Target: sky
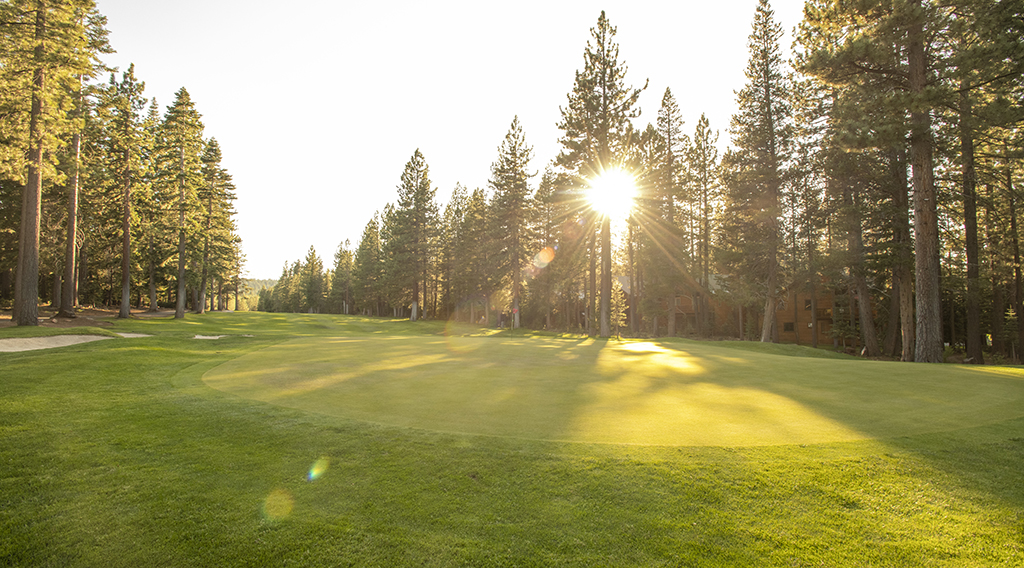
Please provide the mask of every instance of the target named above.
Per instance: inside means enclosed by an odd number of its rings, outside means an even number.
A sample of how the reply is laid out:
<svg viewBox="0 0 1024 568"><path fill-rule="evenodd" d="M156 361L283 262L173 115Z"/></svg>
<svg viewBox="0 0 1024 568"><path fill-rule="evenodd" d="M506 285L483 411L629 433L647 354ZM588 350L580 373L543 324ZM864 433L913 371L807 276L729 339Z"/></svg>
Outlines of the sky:
<svg viewBox="0 0 1024 568"><path fill-rule="evenodd" d="M560 152L558 122L601 9L616 28L620 60L627 65L626 84L638 88L648 84L638 103L643 114L633 122L641 129L655 120L665 88L671 88L685 119L684 132L691 134L703 112L720 136L720 147L727 147L729 121L736 108L735 94L745 83L747 44L757 0L584 2L554 0L509 2L370 2L311 0L293 5L262 0L96 0L99 11L107 17L113 53L103 61L122 70L134 62L136 76L146 84L145 93L165 111L178 89L185 86L204 120L206 137L216 138L223 149L223 162L237 186L236 218L246 260L245 277L277 279L285 263L303 259L312 245L326 266L332 268L337 247L347 239L355 249L368 220L396 197L402 171L417 148L424 154L441 209L457 184L485 190L497 151L515 115L519 117L528 143L535 149L530 169L539 172ZM788 53L793 29L802 17L803 0L776 0L771 4L784 30L783 49Z"/></svg>

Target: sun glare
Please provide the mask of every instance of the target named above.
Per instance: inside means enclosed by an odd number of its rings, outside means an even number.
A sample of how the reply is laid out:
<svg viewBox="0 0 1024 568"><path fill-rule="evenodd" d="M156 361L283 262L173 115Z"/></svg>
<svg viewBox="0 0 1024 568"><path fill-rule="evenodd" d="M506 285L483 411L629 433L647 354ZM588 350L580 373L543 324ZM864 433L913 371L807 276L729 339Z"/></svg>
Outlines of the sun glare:
<svg viewBox="0 0 1024 568"><path fill-rule="evenodd" d="M605 171L590 182L588 193L588 199L592 208L602 215L608 217L614 222L620 222L627 219L634 205L634 200L637 193L636 181L632 175L622 169L611 169Z"/></svg>

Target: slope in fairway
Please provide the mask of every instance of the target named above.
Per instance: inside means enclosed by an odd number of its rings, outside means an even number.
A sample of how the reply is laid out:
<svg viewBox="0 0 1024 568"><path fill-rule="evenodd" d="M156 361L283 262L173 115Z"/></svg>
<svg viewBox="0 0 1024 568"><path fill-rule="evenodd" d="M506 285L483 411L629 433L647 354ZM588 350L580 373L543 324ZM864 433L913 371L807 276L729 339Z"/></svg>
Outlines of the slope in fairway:
<svg viewBox="0 0 1024 568"><path fill-rule="evenodd" d="M1018 369L977 369L952 366L786 357L731 349L704 342L663 343L527 338L376 336L372 338L300 338L253 352L209 370L203 380L214 389L273 404L371 422L441 431L548 440L681 446L742 446L819 443L907 435L963 428L1024 416L1024 374Z"/></svg>

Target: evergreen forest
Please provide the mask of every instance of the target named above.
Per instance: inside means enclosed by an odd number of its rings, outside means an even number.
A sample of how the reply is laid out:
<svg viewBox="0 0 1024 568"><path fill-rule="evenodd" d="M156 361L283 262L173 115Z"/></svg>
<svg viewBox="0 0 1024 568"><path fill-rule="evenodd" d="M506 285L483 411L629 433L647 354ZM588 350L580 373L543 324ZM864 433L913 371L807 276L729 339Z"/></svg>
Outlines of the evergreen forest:
<svg viewBox="0 0 1024 568"><path fill-rule="evenodd" d="M367 220L360 241L339 244L333 259L321 259L312 246L304 258L286 264L276 285L259 290L258 310L277 312L317 312L450 320L596 335L736 337L776 343L788 331L798 342L819 345L819 314L827 314L829 341L871 356L940 363L947 348L962 352L965 362L1020 360L1024 337L1019 217L1024 151L1024 9L1020 0L898 0L859 2L807 0L789 58L782 55L783 30L767 0L760 0L751 17L745 85L735 93L738 109L728 125L685 124L673 91L665 88L659 107L642 114L638 102L649 82L629 74L611 20L601 11L564 100L558 102L561 152L541 165L517 116L497 146L487 186L444 188L441 206L425 154L416 148L401 172L379 173L398 182L395 200ZM133 307L197 312L242 308L244 257L234 218L235 188L216 139L205 132L199 109L183 86L165 109L149 98L134 68L108 69L102 57L111 52L104 20L92 0L6 0L0 4L0 297L18 325L36 325L41 302L70 317L83 304L117 307L125 318ZM621 226L594 200L599 184L616 175L628 180L612 191L635 193ZM778 318L802 308L816 315L805 333Z"/></svg>
<svg viewBox="0 0 1024 568"><path fill-rule="evenodd" d="M415 318L422 317L600 335L732 337L779 342L778 314L803 308L828 315L834 345L855 345L862 355L941 363L949 347L969 362L1019 360L1024 338L1019 222L1024 106L1024 8L1019 0L833 2L809 0L795 35L792 58L782 58L782 30L767 0L760 0L752 18L745 86L736 93L738 108L729 125L711 125L705 117L687 129L671 89L666 89L653 119L641 127L638 99L647 82L628 75L611 21L601 12L561 110L561 153L549 164L535 164L528 139L516 117L497 149L487 188L454 187L443 208L438 203L425 156L416 149L398 178L397 199L367 221L359 243L343 242L327 268L311 246L305 258L286 264L276 285L260 293L259 310L286 312L326 312ZM597 181L624 172L637 191L620 238L613 239L610 218L594 202ZM818 345L817 319L802 342ZM678 304L689 303L693 315L682 321ZM719 134L725 127L729 148L720 152Z"/></svg>
<svg viewBox="0 0 1024 568"><path fill-rule="evenodd" d="M222 163L222 150L216 139L205 133L201 115L185 87L179 89L170 105L162 109L154 98L146 98L144 80L136 76L133 64L126 69L108 68L102 57L111 52L105 18L91 0L6 0L0 6L0 305L13 306L12 319L19 325L38 325L39 303L50 304L62 317L74 317L78 306L104 306L118 309L119 317L129 317L132 309L174 308L178 318L186 312L238 307L244 258L234 219L235 186Z"/></svg>

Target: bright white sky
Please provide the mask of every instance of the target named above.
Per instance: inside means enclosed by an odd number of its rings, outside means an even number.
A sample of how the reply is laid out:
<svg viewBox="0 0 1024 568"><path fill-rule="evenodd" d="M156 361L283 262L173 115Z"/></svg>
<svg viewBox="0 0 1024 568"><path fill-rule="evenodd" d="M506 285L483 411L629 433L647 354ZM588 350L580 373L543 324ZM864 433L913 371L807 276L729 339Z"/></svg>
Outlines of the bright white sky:
<svg viewBox="0 0 1024 568"><path fill-rule="evenodd" d="M370 2L311 0L289 7L277 0L97 0L99 12L107 16L111 45L118 52L106 58L107 64L125 69L135 62L137 77L146 83L146 97L156 97L163 112L180 86L188 89L206 125L206 137L217 137L237 188L237 217L249 278L278 278L284 263L304 258L311 244L329 268L337 246L348 238L354 248L373 213L395 199L403 167L418 147L425 155L442 208L458 181L468 188L486 188L492 162L515 114L536 154L531 168L540 171L559 152L557 122L601 8L616 28L621 60L628 64L627 83L639 88L649 78L637 127L654 121L666 86L673 90L690 134L703 111L725 147L737 90L745 84L746 44L757 0L731 0L674 2L641 0L592 2L555 0L507 2ZM801 20L803 0L774 0L776 18L787 32L782 48L788 52L792 30Z"/></svg>

